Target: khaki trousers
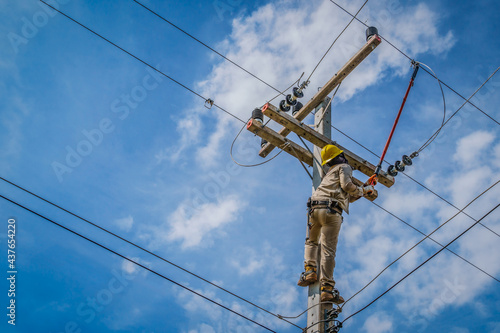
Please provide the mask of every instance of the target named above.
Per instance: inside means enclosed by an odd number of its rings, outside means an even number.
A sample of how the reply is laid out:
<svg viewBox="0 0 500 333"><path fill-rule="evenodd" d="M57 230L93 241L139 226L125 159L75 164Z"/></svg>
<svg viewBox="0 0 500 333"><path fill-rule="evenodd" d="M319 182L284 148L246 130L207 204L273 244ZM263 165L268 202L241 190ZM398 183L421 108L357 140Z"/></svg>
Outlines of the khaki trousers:
<svg viewBox="0 0 500 333"><path fill-rule="evenodd" d="M306 240L305 247L305 265L317 267L318 240L321 245L321 263L319 269L321 285L326 285L335 286L335 282L333 278L333 273L335 266L335 257L339 234L343 218L338 213L331 213L325 208L315 207L310 217L309 224L310 225L309 236Z"/></svg>

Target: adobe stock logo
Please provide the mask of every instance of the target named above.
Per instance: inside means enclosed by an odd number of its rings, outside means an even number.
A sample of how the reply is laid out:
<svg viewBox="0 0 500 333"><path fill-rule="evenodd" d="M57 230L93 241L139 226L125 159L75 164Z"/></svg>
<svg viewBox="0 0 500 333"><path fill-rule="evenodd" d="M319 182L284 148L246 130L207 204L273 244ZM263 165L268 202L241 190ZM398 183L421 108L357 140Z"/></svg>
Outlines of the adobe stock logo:
<svg viewBox="0 0 500 333"><path fill-rule="evenodd" d="M57 13L55 10L40 2L36 0L36 2L42 9L34 13L31 19L24 17L21 18L22 25L20 30L20 34L12 31L7 34L7 37L15 53L18 54L20 45L25 45L38 34L39 30L48 24L50 18L54 17ZM61 5L67 4L70 0L48 0L47 3L55 9L59 9Z"/></svg>
<svg viewBox="0 0 500 333"><path fill-rule="evenodd" d="M129 93L121 94L119 98L114 99L109 106L110 111L119 119L114 121L109 117L103 117L93 129L83 129L81 133L83 137L75 146L67 145L65 158L62 163L56 160L50 164L59 182L63 182L63 176L72 173L96 148L102 144L107 135L111 133L115 130L117 122L126 120L133 111L148 97L148 93L156 89L163 80L163 76L153 69L149 67L145 69L148 73L143 78L140 84L133 87Z"/></svg>

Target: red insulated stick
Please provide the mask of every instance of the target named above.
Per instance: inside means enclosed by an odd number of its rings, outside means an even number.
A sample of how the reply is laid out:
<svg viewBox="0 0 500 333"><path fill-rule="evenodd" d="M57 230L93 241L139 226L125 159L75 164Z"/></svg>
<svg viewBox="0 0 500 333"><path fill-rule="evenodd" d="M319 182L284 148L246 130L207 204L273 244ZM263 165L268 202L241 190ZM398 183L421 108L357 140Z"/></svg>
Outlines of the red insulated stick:
<svg viewBox="0 0 500 333"><path fill-rule="evenodd" d="M397 125L410 90L414 83L415 78L417 74L419 68L419 64L417 62L408 87L404 97L400 108L394 123L388 139L386 143L380 159L379 163L373 176L370 177L369 181L370 185L376 185L377 179L381 169L382 164L389 146L396 127Z"/></svg>

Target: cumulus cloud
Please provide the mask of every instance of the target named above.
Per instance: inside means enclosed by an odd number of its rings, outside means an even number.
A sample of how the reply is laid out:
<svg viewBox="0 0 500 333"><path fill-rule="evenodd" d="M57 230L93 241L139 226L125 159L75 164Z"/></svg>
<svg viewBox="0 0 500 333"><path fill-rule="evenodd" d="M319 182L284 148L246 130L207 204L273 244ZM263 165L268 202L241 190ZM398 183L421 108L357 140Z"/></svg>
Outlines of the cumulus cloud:
<svg viewBox="0 0 500 333"><path fill-rule="evenodd" d="M455 161L469 165L472 163L477 162L480 155L486 147L487 148L495 139L495 135L490 132L480 130L473 133L461 139L457 143L457 147L456 152L453 157Z"/></svg>
<svg viewBox="0 0 500 333"><path fill-rule="evenodd" d="M363 328L366 332L375 333L385 333L393 331L391 319L384 313L377 313L368 317L363 326Z"/></svg>
<svg viewBox="0 0 500 333"><path fill-rule="evenodd" d="M283 89L299 78L301 72L310 73L331 43L351 18L329 1L300 2L292 1L281 1L262 6L249 15L233 20L231 35L217 46L226 56L278 89ZM403 12L401 7L381 12L378 4L376 10L367 6L362 13L368 12L369 20L378 25L380 33L385 36L414 57L424 52L443 53L450 49L455 42L451 32L440 33L437 27L438 15L434 13L424 4L419 4ZM227 61L217 60L212 71L205 80L199 82L198 88L204 96L209 96L222 106L242 119L247 119L252 109L261 105L276 95L275 91ZM338 99L345 100L374 84L389 73L405 74L409 69L409 61L384 43L345 80L338 95ZM312 78L311 87L318 87L328 81L365 42L364 27L355 21L345 32L324 60ZM221 151L220 144L229 133L233 134L234 119L219 111L213 110L219 122L198 152L199 160L210 165L214 165ZM194 123L193 117L200 117L201 113L188 112L184 116ZM182 134L181 149L185 149L190 142ZM312 88L305 91L306 99L312 97L316 90ZM196 132L202 130L202 126L194 126L191 133L196 138ZM348 4L354 12L361 4L361 0L354 4ZM178 128L187 120L180 119Z"/></svg>
<svg viewBox="0 0 500 333"><path fill-rule="evenodd" d="M183 249L199 246L211 242L213 236L212 233L217 231L223 233L222 228L228 224L235 221L238 217L238 213L242 211L246 204L237 196L232 195L218 199L214 202L205 203L194 207L191 202L187 201L182 204L168 217L167 221L169 230L163 237L168 241L181 241Z"/></svg>

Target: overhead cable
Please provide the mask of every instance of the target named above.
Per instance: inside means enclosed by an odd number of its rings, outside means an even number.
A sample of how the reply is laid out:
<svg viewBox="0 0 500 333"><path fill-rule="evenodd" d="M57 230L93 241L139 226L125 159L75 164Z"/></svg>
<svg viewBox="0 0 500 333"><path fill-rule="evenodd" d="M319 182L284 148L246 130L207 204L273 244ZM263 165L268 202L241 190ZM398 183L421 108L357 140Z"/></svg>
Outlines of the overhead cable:
<svg viewBox="0 0 500 333"><path fill-rule="evenodd" d="M499 203L484 215L476 222L474 223L460 234L448 243L442 248L436 252L430 257L423 262L418 266L411 271L385 291L368 304L359 310L352 314L342 321L342 324L349 319L358 314L370 306L386 294L404 280L424 265L436 256L453 243L470 230L481 221L494 211L500 206L500 203Z"/></svg>
<svg viewBox="0 0 500 333"><path fill-rule="evenodd" d="M267 330L268 331L276 333L275 331L256 321L204 295L171 279L164 275L142 264L137 261L132 259L113 250L100 243L89 238L73 230L68 227L64 226L57 222L25 206L0 194L0 198L10 202L15 205L53 224L82 238L100 247L105 250L118 256L125 260L138 266L180 287L212 303L257 325Z"/></svg>
<svg viewBox="0 0 500 333"><path fill-rule="evenodd" d="M356 17L364 7L369 0L366 0L349 22L340 33L333 42L324 54L315 67L311 73L306 81L306 82L310 81L310 80L312 76L323 60L337 41L347 29L354 20Z"/></svg>
<svg viewBox="0 0 500 333"><path fill-rule="evenodd" d="M469 100L468 100L454 89L444 82L438 78L428 70L426 68L422 68L424 71L436 79L445 86L462 99L468 101L465 103L468 103L493 121L498 125L500 125L500 122L495 119L484 111ZM381 35L378 36L395 49L409 60L412 61L414 60L401 50ZM352 17L365 26L368 27L368 25L352 14L333 0L329 0L331 2Z"/></svg>
<svg viewBox="0 0 500 333"><path fill-rule="evenodd" d="M249 71L238 64L232 60L228 58L216 50L200 40L187 32L172 22L137 0L131 0L162 20L169 24L173 27L180 31L194 40L204 46L224 59L242 70L263 83L274 90L282 94L279 90Z"/></svg>
<svg viewBox="0 0 500 333"><path fill-rule="evenodd" d="M500 180L499 180L493 184L480 194L471 201L458 212L435 229L427 235L410 225L404 221L381 206L373 202L372 203L404 223L410 226L417 231L425 236L418 242L390 263L383 269L371 280L362 288L357 292L350 297L342 306L343 307L352 299L360 293L375 281L384 272L390 267L402 258L427 239L431 240L435 243L441 246L442 249L445 249L487 275L494 280L500 283L500 280L485 271L456 253L449 249L430 237L432 235L445 225L452 220L457 216L478 199L498 184Z"/></svg>
<svg viewBox="0 0 500 333"><path fill-rule="evenodd" d="M43 3L52 9L85 29L95 35L124 52L125 53L142 63L170 80L204 100L205 102L210 101L212 105L234 118L244 123L244 120L226 110L222 107L216 104L210 99L203 96L175 79L156 68L147 62L141 59L108 39L68 15L44 1L44 0L39 1Z"/></svg>
<svg viewBox="0 0 500 333"><path fill-rule="evenodd" d="M188 270L145 248L113 232L59 205L49 200L48 200L29 190L0 176L0 180L1 180L19 189L68 214L79 219L80 220L87 223L100 230L148 254L153 256L170 265L216 288L252 306L277 318L281 319L280 316L226 289ZM292 325L298 326L288 321L284 320L285 321Z"/></svg>

